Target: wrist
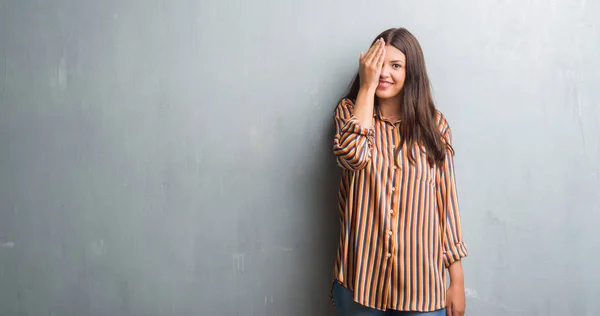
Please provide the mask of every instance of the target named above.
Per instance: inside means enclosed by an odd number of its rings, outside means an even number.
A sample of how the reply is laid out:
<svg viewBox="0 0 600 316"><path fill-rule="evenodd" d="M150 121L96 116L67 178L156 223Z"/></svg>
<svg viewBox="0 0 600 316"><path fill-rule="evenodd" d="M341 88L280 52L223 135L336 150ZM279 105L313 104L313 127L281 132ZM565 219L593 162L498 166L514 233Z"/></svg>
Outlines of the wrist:
<svg viewBox="0 0 600 316"><path fill-rule="evenodd" d="M464 288L464 281L462 280L459 281L451 280L449 286L450 287L455 287Z"/></svg>
<svg viewBox="0 0 600 316"><path fill-rule="evenodd" d="M464 277L461 276L463 275L450 275L450 280L449 285L452 287L464 287Z"/></svg>
<svg viewBox="0 0 600 316"><path fill-rule="evenodd" d="M369 95L373 95L374 97L377 87L378 86L372 85L364 84L360 86L359 93L361 93L361 92Z"/></svg>

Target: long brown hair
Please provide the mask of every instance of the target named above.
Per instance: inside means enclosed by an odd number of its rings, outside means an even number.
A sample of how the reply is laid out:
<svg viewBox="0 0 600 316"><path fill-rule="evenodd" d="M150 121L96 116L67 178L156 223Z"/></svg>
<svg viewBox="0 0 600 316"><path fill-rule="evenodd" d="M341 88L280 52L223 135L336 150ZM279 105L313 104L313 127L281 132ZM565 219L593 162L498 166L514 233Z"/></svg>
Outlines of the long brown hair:
<svg viewBox="0 0 600 316"><path fill-rule="evenodd" d="M406 55L406 76L402 91L403 95L401 107L402 119L400 130L401 141L398 151L403 147L405 141L409 150L408 158L412 164L415 160L414 153L412 149L415 143L423 146L430 165L443 163L445 158L445 149L449 148L453 153L452 147L442 139L437 123L437 111L433 100L430 83L427 73L422 49L416 37L404 28L391 28L378 35L372 44L379 38L383 38L386 44L393 46ZM345 97L352 100L356 100L360 87L360 78L358 72L353 79L348 92Z"/></svg>

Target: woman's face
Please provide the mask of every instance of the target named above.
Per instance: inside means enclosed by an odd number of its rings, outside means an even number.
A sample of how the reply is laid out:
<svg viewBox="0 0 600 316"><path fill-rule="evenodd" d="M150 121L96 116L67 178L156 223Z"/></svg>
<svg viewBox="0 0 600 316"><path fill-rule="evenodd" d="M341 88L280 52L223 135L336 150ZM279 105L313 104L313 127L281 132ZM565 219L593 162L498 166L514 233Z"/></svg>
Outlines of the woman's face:
<svg viewBox="0 0 600 316"><path fill-rule="evenodd" d="M382 68L378 87L376 91L376 96L381 99L388 99L396 97L400 94L403 88L406 74L406 55L392 45L386 45L385 59Z"/></svg>

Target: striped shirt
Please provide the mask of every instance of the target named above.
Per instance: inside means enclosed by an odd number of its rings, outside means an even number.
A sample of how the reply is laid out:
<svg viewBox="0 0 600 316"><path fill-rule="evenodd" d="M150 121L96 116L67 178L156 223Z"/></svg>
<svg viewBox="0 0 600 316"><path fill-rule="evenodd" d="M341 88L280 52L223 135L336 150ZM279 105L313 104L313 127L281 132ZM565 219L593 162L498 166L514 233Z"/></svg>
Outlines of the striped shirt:
<svg viewBox="0 0 600 316"><path fill-rule="evenodd" d="M398 156L396 148L400 142L399 124L382 118L376 106L373 125L370 129L364 128L353 114L353 101L344 98L336 107L334 120L336 127L333 150L342 172L338 201L341 230L334 269L334 279L352 291L354 300L365 306L381 310L419 311L426 312L444 308L446 299L446 269L450 264L467 256L467 250L462 239L452 153L448 148L443 166L429 166L423 145L415 144L412 149L416 161L412 164L408 159L406 141ZM438 111L437 124L445 141L451 145L451 132L445 117Z"/></svg>

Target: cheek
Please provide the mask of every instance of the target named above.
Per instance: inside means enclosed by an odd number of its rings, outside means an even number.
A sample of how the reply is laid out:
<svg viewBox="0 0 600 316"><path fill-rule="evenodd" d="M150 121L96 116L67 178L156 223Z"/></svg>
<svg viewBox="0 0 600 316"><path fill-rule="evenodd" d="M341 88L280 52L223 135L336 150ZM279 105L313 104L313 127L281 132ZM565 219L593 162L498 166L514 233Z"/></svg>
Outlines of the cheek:
<svg viewBox="0 0 600 316"><path fill-rule="evenodd" d="M405 78L404 75L398 75L394 80L398 88L402 88L404 85Z"/></svg>
<svg viewBox="0 0 600 316"><path fill-rule="evenodd" d="M398 82L402 82L402 84L405 80L405 73L403 69L402 71L398 72L396 76Z"/></svg>
<svg viewBox="0 0 600 316"><path fill-rule="evenodd" d="M392 77L394 81L395 82L400 84L404 82L405 77L405 73L402 69L401 71L397 71L394 73L393 73Z"/></svg>
<svg viewBox="0 0 600 316"><path fill-rule="evenodd" d="M406 79L406 75L405 77L404 72L397 74L396 77L395 81L401 85L402 87L404 84L404 79Z"/></svg>

